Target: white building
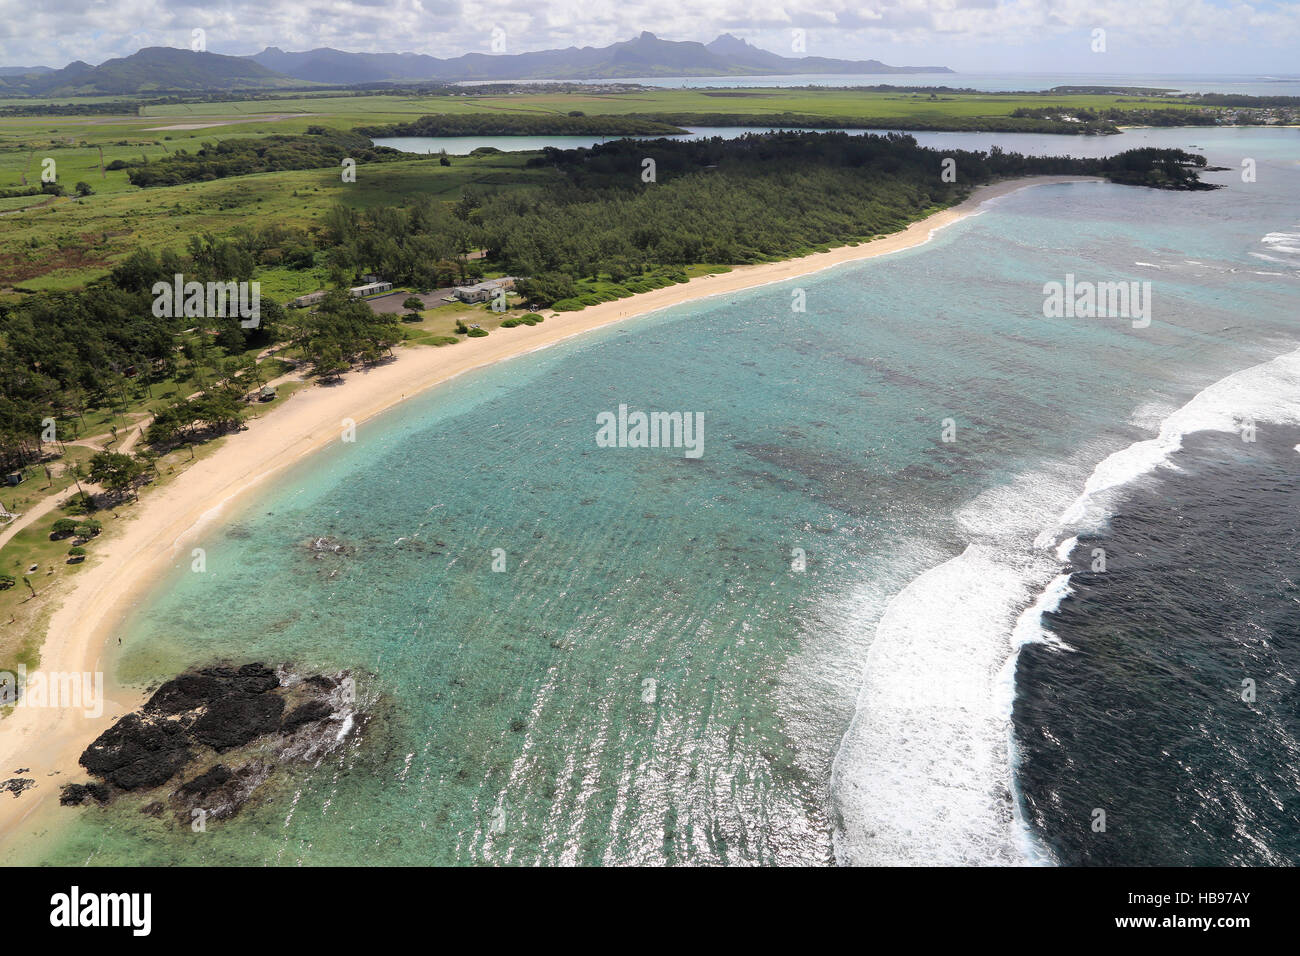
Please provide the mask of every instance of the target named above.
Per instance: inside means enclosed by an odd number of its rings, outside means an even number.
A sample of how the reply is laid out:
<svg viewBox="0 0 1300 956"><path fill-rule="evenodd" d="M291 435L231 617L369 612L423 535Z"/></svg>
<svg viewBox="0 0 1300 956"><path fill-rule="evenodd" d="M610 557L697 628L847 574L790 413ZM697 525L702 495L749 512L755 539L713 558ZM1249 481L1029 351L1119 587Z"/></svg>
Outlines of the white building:
<svg viewBox="0 0 1300 956"><path fill-rule="evenodd" d="M484 302L492 298L499 288L508 291L514 289L516 278L507 276L501 278L484 281L471 286L457 287L452 291L454 297L468 303Z"/></svg>
<svg viewBox="0 0 1300 956"><path fill-rule="evenodd" d="M352 296L358 298L390 292L392 291L393 286L391 282L373 281L361 286L351 288L349 291Z"/></svg>

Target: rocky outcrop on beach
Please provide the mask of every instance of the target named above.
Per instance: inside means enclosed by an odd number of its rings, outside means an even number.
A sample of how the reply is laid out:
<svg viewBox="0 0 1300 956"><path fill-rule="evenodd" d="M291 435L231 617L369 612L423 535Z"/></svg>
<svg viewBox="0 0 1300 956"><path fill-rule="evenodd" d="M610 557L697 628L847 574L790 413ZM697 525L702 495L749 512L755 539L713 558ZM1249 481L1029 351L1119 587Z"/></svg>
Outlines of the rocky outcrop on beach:
<svg viewBox="0 0 1300 956"><path fill-rule="evenodd" d="M59 801L63 805L79 805L89 799L93 799L97 802L102 804L107 802L110 796L109 788L102 784L91 783L87 784L68 784L63 787Z"/></svg>
<svg viewBox="0 0 1300 956"><path fill-rule="evenodd" d="M78 762L100 782L64 785L61 804L108 803L123 792L143 793L154 798L146 804L145 811L159 817L170 807L178 821L187 823L200 814L207 820L233 817L280 768L294 762L312 762L346 744L366 723L367 715L358 711L354 681L348 672L303 676L283 668L278 671L260 662L239 666L214 666L186 672L162 684L139 711L122 717L87 748Z"/></svg>
<svg viewBox="0 0 1300 956"><path fill-rule="evenodd" d="M36 782L32 779L28 778L15 777L4 781L0 781L0 793L6 792L10 793L16 798L24 791L34 786Z"/></svg>

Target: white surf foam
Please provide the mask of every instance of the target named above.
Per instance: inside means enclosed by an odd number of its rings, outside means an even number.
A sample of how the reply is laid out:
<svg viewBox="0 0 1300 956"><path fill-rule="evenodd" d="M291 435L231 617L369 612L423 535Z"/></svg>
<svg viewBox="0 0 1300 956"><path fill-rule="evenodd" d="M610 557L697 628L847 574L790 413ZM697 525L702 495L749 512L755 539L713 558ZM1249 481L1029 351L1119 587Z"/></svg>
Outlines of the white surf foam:
<svg viewBox="0 0 1300 956"><path fill-rule="evenodd" d="M1010 762L1003 672L1014 649L1009 639L1016 610L1026 605L1055 569L995 547L971 544L962 554L917 577L891 602L881 620L868 655L856 713L834 762L831 791L838 820L833 842L838 862L852 865L1015 865L1027 862L1020 848L1008 776Z"/></svg>
<svg viewBox="0 0 1300 956"><path fill-rule="evenodd" d="M1012 790L1013 834L1016 846L1023 861L1033 865L1053 865L1058 862L1049 848L1036 838L1023 813L1023 798L1016 781L1020 764L1012 717L1016 693L1015 675L1021 649L1030 644L1045 644L1066 652L1075 652L1073 648L1063 642L1044 626L1044 616L1057 610L1063 600L1073 592L1069 585L1070 574L1064 573L1056 576L1043 590L1035 602L1020 615L1012 631L1013 650L998 676L998 696L1007 737L1008 764ZM1065 543L1072 547L1077 538Z"/></svg>
<svg viewBox="0 0 1300 956"><path fill-rule="evenodd" d="M1300 255L1300 233L1290 233L1276 232L1265 235L1260 242L1270 247L1270 251L1290 255Z"/></svg>
<svg viewBox="0 0 1300 956"><path fill-rule="evenodd" d="M1109 456L1098 465L1085 484L1084 491L1060 517L1059 524L1068 527L1086 527L1104 517L1107 493L1170 464L1171 456L1180 449L1187 434L1204 431L1239 432L1247 422L1300 423L1300 353L1300 349L1267 362L1232 374L1205 388L1190 401L1165 419L1156 437L1136 443Z"/></svg>
<svg viewBox="0 0 1300 956"><path fill-rule="evenodd" d="M1043 516L1060 507L1061 484L1051 472L1025 475L1005 487L988 491L957 515L962 529L982 542L912 580L886 607L869 650L856 712L835 759L830 787L836 822L833 838L836 860L843 864L988 865L1051 863L1050 853L1038 845L1019 814L1019 801L1013 793L1014 739L1010 721L1018 650L1031 643L1047 644L1064 653L1073 650L1044 627L1043 621L1070 593L1069 576L1060 570L1079 540L1068 528L1105 514L1106 494L1168 463L1187 435L1201 431L1235 432L1245 421L1300 423L1300 354L1299 350L1222 378L1163 419L1156 436L1110 455L1095 467L1080 496L1064 511L1057 525L1043 529ZM1040 528L1032 549L1016 544L1032 536Z"/></svg>

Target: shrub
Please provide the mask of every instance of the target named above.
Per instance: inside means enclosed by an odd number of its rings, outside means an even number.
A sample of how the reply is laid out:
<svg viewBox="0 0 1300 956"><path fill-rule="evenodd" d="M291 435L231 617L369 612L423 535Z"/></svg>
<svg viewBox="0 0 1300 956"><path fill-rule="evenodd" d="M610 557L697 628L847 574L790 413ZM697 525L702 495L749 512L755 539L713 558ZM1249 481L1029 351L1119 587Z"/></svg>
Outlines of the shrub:
<svg viewBox="0 0 1300 956"><path fill-rule="evenodd" d="M468 329L467 336L470 337L484 337L489 334L486 330L478 327Z"/></svg>
<svg viewBox="0 0 1300 956"><path fill-rule="evenodd" d="M74 534L78 526L78 522L71 518L60 518L54 522L51 528L50 536L52 540L56 540L68 537Z"/></svg>
<svg viewBox="0 0 1300 956"><path fill-rule="evenodd" d="M80 492L70 497L63 509L70 514L79 515L85 515L93 513L97 508L92 497L88 494L84 492Z"/></svg>

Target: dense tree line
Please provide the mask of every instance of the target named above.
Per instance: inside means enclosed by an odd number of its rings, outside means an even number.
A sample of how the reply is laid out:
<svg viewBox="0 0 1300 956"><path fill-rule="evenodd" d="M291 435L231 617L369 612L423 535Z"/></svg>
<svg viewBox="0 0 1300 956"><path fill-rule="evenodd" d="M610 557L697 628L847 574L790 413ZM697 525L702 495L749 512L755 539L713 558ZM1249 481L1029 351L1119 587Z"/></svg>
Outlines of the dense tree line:
<svg viewBox="0 0 1300 956"><path fill-rule="evenodd" d="M33 186L14 187L6 189L0 189L0 199L15 198L40 195L62 196L64 192L63 187L57 183L43 183L38 186Z"/></svg>
<svg viewBox="0 0 1300 956"><path fill-rule="evenodd" d="M197 395L180 399L156 413L145 434L145 441L159 451L165 451L183 442L193 442L201 438L227 432L238 427L243 420L246 406L244 400L246 390L238 379L232 378L221 382Z"/></svg>
<svg viewBox="0 0 1300 956"><path fill-rule="evenodd" d="M117 160L109 164L108 169L127 169L129 182L140 187L167 186L270 171L306 169L338 166L345 157L360 163L410 160L413 156L394 149L373 146L368 138L358 133L311 127L305 135L275 135L262 138L235 138L204 144L196 153L190 153L183 149L157 160Z"/></svg>
<svg viewBox="0 0 1300 956"><path fill-rule="evenodd" d="M466 260L465 253L480 247L481 232L467 215L479 200L476 193L466 199L451 205L426 197L402 207L378 207L361 212L339 204L327 212L317 241L325 250L323 258L335 286L349 285L352 278L367 273L379 274L388 280L429 290L478 280L482 275L481 265Z"/></svg>
<svg viewBox="0 0 1300 956"><path fill-rule="evenodd" d="M1201 182L1197 170L1205 168L1207 163L1206 157L1179 150L1148 147L1130 150L1103 160L1101 172L1112 182L1166 189L1189 190L1206 190L1220 187Z"/></svg>
<svg viewBox="0 0 1300 956"><path fill-rule="evenodd" d="M1077 123L1047 116L1019 115L1022 111L1018 110L1007 116L948 116L929 118L924 116L838 117L790 112L749 114L737 113L681 113L665 112L627 115L643 119L679 126L704 127L753 127L761 129L810 129L821 130L876 129L908 131L966 131L1077 134L1119 132L1109 120L1100 120L1095 123ZM1053 114L1062 112L1058 109L1044 111Z"/></svg>
<svg viewBox="0 0 1300 956"><path fill-rule="evenodd" d="M1081 124L1092 129L1118 132L1117 124L1165 127L1186 126L1206 126L1215 125L1219 119L1215 115L1192 110L1168 108L1137 109L1117 107L1098 109L1058 106L1035 108L1020 108L1012 112L1012 117L1055 118L1072 116Z"/></svg>
<svg viewBox="0 0 1300 956"><path fill-rule="evenodd" d="M141 399L153 386L177 379L183 368L208 370L203 377L222 378L221 361L274 340L283 328L284 309L270 299L261 300L259 327L245 329L233 318L164 318L154 315L152 286L158 282L172 283L178 272L187 281L229 281L249 278L269 236L278 235L275 225L234 239L192 236L186 254L138 249L104 277L81 290L37 293L11 303L0 303L0 466L12 469L40 459L45 419L54 418L58 437L79 434L88 410L107 407L124 408ZM187 337L180 334L191 327L196 331Z"/></svg>
<svg viewBox="0 0 1300 956"><path fill-rule="evenodd" d="M357 128L356 132L372 137L422 137L488 135L597 135L614 136L643 135L656 136L686 133L678 126L641 118L618 115L590 115L574 112L566 115L558 113L498 113L426 115L407 123Z"/></svg>
<svg viewBox="0 0 1300 956"><path fill-rule="evenodd" d="M356 211L339 206L330 212L320 238L328 262L342 273L376 272L393 281L438 285L447 277L429 274L429 263L441 259L444 269L464 268L454 254L482 246L499 269L524 278L520 288L532 303L569 303L578 293L577 280L604 276L637 292L635 283L674 281L682 266L699 263L744 264L797 254L822 245L866 238L897 230L929 209L958 200L969 186L1000 177L1033 174L1106 175L1115 181L1172 188L1201 188L1196 172L1205 159L1175 150L1137 150L1104 160L1030 156L1002 151L978 152L924 149L906 134L774 133L691 141L617 141L587 149L546 149L528 164L554 171L557 180L546 187L468 190L457 203ZM943 159L954 159L958 173L955 183L942 180ZM653 160L654 182L643 179L647 160Z"/></svg>
<svg viewBox="0 0 1300 956"><path fill-rule="evenodd" d="M286 321L286 338L289 343L300 348L318 375L327 380L333 379L349 369L354 362L373 364L391 355L391 350L404 336L393 314L376 314L367 303L353 298L342 290L331 290L323 301L310 311L300 310Z"/></svg>
<svg viewBox="0 0 1300 956"><path fill-rule="evenodd" d="M142 103L129 101L101 101L97 102L81 101L74 103L55 104L42 101L37 101L30 104L14 103L0 105L0 117L41 116L113 115L136 114Z"/></svg>
<svg viewBox="0 0 1300 956"><path fill-rule="evenodd" d="M1256 96L1240 94L1206 93L1189 94L1185 97L1198 105L1237 108L1300 108L1300 96Z"/></svg>

